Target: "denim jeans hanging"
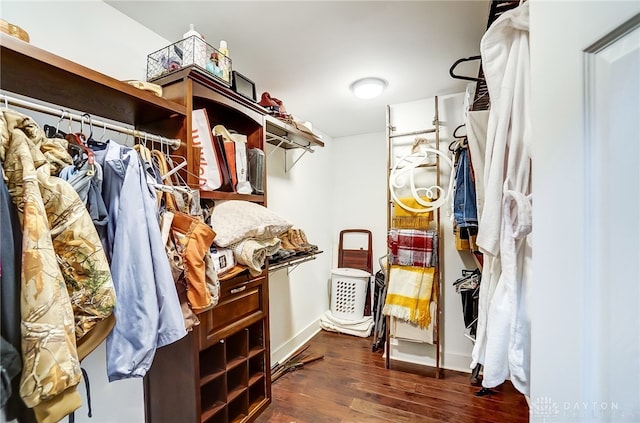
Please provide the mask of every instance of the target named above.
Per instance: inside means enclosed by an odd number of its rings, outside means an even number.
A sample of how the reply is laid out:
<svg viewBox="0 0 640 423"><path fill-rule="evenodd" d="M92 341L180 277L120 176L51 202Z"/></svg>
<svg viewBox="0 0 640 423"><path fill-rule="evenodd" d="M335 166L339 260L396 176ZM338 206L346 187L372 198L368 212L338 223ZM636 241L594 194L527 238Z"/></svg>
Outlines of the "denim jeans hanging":
<svg viewBox="0 0 640 423"><path fill-rule="evenodd" d="M455 177L454 206L454 216L456 225L460 228L471 227L477 227L478 223L477 214L476 195L468 148L461 148L458 153L458 160L456 168Z"/></svg>

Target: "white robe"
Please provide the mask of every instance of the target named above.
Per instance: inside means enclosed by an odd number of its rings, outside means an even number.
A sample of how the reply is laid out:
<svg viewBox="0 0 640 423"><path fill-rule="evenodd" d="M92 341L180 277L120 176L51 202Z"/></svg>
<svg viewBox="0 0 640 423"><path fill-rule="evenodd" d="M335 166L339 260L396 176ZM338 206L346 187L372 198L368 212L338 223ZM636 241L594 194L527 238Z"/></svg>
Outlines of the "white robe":
<svg viewBox="0 0 640 423"><path fill-rule="evenodd" d="M501 15L486 32L481 41L481 53L484 72L491 100L485 157L484 180L484 203L480 217L477 244L485 256L479 302L479 313L476 340L472 354L472 368L479 363L484 365L483 386L490 388L500 384L510 376L517 389L526 394L529 390L530 323L527 304L531 251L528 236L531 231L531 185L529 90L530 73L529 58L529 7L527 2Z"/></svg>
<svg viewBox="0 0 640 423"><path fill-rule="evenodd" d="M465 121L470 157L475 177L476 200L478 216L481 216L484 204L484 172L486 143L488 120L489 111L484 110L480 111L468 111L465 117Z"/></svg>

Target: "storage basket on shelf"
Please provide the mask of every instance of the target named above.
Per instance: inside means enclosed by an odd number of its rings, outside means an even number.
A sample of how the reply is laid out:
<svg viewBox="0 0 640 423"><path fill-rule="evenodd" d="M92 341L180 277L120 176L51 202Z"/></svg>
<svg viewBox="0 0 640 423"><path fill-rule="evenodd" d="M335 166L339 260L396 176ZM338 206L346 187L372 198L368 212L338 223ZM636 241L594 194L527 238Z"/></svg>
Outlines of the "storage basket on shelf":
<svg viewBox="0 0 640 423"><path fill-rule="evenodd" d="M332 272L331 312L334 317L352 321L362 320L364 316L367 288L371 274L363 270L350 268L335 268Z"/></svg>
<svg viewBox="0 0 640 423"><path fill-rule="evenodd" d="M187 67L193 66L212 79L228 87L231 87L232 62L230 58L209 44L204 40L196 36L190 36L163 48L152 53L147 56L147 81L151 82L172 73Z"/></svg>

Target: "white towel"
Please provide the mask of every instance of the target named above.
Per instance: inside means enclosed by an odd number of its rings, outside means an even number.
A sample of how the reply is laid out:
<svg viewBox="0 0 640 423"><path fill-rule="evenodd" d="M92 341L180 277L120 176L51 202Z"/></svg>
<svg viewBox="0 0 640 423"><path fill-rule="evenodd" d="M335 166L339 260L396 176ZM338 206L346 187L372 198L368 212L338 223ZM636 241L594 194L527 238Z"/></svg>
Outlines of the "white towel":
<svg viewBox="0 0 640 423"><path fill-rule="evenodd" d="M281 240L278 238L274 238L259 240L252 238L245 238L239 242L229 246L233 251L236 262L248 266L251 275L256 276L260 274L266 258L268 256L274 255L280 247Z"/></svg>
<svg viewBox="0 0 640 423"><path fill-rule="evenodd" d="M320 327L328 331L338 332L360 337L369 337L373 328L374 324L373 318L370 316L365 316L363 319L354 321L340 319L336 317L335 318L329 309L320 319Z"/></svg>

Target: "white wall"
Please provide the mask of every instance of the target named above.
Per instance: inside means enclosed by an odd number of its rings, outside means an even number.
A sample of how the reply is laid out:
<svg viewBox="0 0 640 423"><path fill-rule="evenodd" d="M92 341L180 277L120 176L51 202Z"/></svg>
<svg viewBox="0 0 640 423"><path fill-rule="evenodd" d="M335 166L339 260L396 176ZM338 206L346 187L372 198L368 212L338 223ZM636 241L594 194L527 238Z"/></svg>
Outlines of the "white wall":
<svg viewBox="0 0 640 423"><path fill-rule="evenodd" d="M588 270L592 265L586 254L594 246L586 245L597 225L607 229L607 221L593 222L588 220L593 210L586 210L587 194L593 187L586 184L592 170L586 166L587 153L585 107L584 49L640 11L640 3L635 1L554 2L532 1L530 5L533 148L533 191L535 197L533 211L533 265L531 381L532 421L564 422L607 421L640 421L637 381L638 354L631 362L624 360L623 346L598 332L599 315L595 315L605 298L594 297L593 287L603 286L603 293L618 287L621 281L607 279L595 281ZM621 389L636 393L635 401L623 403L622 398L605 398L596 394L603 388L598 381L598 375L610 364L598 359L598 351L623 359L618 362L616 371L631 372L635 387L620 380L612 381ZM627 263L628 277L632 278L637 294L637 245L634 263ZM638 351L639 333L633 333L638 319L626 328L628 338ZM639 134L633 130L628 136L637 144ZM638 239L632 230L619 236ZM600 140L608 147L619 139ZM638 214L619 218L637 221ZM590 258L601 263L603 255ZM633 307L637 311L638 298L634 298ZM632 196L634 185L628 184ZM640 159L635 156L635 169ZM625 150L613 154L627 154ZM637 125L637 103L635 121Z"/></svg>
<svg viewBox="0 0 640 423"><path fill-rule="evenodd" d="M169 44L169 41L150 31L136 22L100 0L66 1L11 1L3 0L0 9L1 18L21 27L28 32L31 44L55 54L120 80L131 79L146 80L146 58L148 54Z"/></svg>
<svg viewBox="0 0 640 423"><path fill-rule="evenodd" d="M340 231L346 229L364 229L372 231L373 247L373 273L379 269L378 259L386 253L386 172L386 139L384 133L373 133L335 139L333 147L332 158L333 167L331 172L327 174L327 182L332 185L331 210L330 214L332 221L332 266L337 267L339 235ZM355 243L345 247L352 250L363 245L362 240L355 237L348 237L344 241Z"/></svg>
<svg viewBox="0 0 640 423"><path fill-rule="evenodd" d="M329 307L330 278L333 234L331 223L332 195L331 175L334 167L332 160L334 144L331 139L324 136L325 147L315 149L314 153L306 153L301 157L303 150L291 150L277 149L273 146L267 146L268 192L267 204L269 208L288 220L296 228L303 229L309 242L318 246L323 253L316 256L315 260L303 263L296 267L272 272L269 277L270 301L271 355L273 363L280 360L288 355L319 330L319 318ZM291 167L296 158L300 159Z"/></svg>

